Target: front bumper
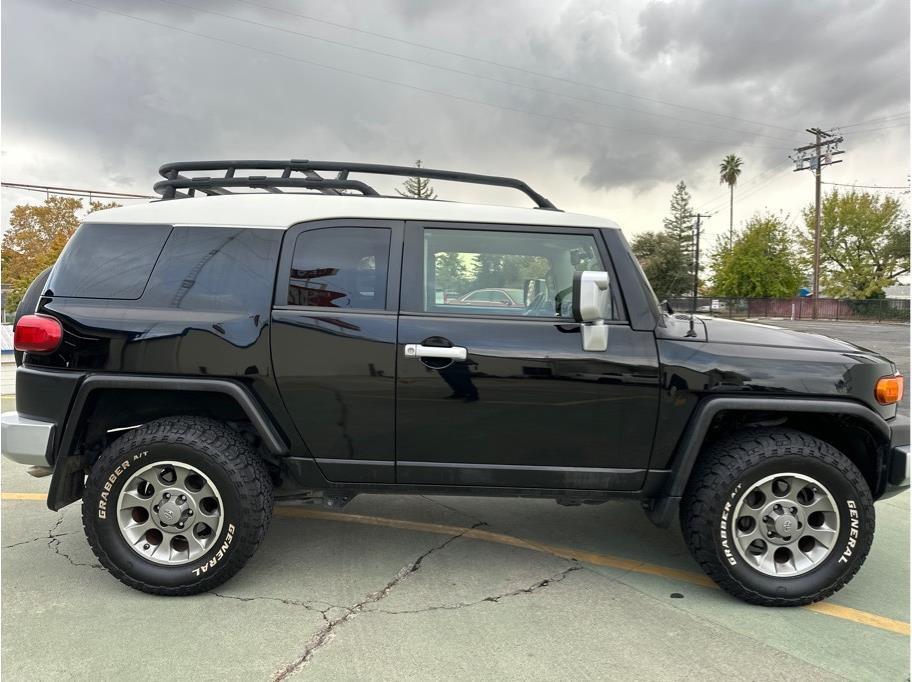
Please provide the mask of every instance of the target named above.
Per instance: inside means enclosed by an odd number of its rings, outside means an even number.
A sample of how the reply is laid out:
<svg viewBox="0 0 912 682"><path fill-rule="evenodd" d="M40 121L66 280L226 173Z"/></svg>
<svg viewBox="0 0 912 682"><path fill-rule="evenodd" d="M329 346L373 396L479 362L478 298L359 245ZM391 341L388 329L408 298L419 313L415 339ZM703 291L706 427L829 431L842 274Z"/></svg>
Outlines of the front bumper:
<svg viewBox="0 0 912 682"><path fill-rule="evenodd" d="M910 446L910 420L906 417L898 416L890 421L891 437L889 452L889 459L887 463L887 485L881 499L894 496L909 489L910 485Z"/></svg>
<svg viewBox="0 0 912 682"><path fill-rule="evenodd" d="M26 465L46 467L50 465L50 452L55 426L53 422L38 420L22 416L16 411L2 413L0 417L0 441L2 441L2 455L13 462Z"/></svg>

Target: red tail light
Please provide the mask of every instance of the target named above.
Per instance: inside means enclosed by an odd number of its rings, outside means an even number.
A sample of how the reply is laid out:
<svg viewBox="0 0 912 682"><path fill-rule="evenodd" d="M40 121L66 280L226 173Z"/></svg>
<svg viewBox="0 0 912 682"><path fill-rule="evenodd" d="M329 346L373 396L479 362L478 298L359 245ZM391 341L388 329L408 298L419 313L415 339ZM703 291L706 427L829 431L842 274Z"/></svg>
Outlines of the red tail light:
<svg viewBox="0 0 912 682"><path fill-rule="evenodd" d="M16 324L14 331L14 348L18 351L41 353L55 351L61 343L63 332L60 322L55 318L43 315L24 315Z"/></svg>

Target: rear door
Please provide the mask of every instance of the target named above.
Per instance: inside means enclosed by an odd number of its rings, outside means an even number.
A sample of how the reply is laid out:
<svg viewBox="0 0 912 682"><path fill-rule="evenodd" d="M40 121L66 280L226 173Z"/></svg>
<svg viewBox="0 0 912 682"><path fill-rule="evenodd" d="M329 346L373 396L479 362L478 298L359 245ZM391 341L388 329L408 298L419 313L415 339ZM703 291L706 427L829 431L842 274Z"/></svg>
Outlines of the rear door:
<svg viewBox="0 0 912 682"><path fill-rule="evenodd" d="M658 366L653 332L631 330L601 233L594 229L409 222L406 226L398 341L397 410L397 479L399 483L620 490L637 490L644 481L657 414ZM607 352L582 351L580 325L571 319L571 284L576 270L608 270L612 275L612 318L609 322ZM517 290L523 294L522 305L512 306L476 300L472 292L487 289Z"/></svg>
<svg viewBox="0 0 912 682"><path fill-rule="evenodd" d="M343 482L394 482L396 330L402 239L401 221L335 220L306 223L290 229L283 242L272 319L272 356L279 389L300 436L328 480Z"/></svg>

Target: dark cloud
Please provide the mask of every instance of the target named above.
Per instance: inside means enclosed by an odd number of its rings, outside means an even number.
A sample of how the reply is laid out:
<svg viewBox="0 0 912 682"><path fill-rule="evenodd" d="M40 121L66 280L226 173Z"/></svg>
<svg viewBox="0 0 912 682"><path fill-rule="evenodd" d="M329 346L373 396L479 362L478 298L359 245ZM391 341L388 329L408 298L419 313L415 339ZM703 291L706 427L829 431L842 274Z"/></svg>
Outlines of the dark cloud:
<svg viewBox="0 0 912 682"><path fill-rule="evenodd" d="M148 192L161 162L182 158L273 157L337 158L408 164L418 157L431 165L521 176L559 196L578 197L582 190L649 192L683 179L715 188L715 166L723 153L739 152L757 172L785 163L788 149L806 139L805 126L855 122L909 108L909 5L903 0L870 3L773 0L728 0L606 4L595 0L542 4L519 0L431 3L418 0L309 4L278 0L83 1L147 20L137 21L67 2L7 0L2 17L2 113L6 164L22 181L79 183ZM173 2L517 84L493 82L175 6ZM400 43L288 15L288 11L518 67L510 69ZM221 42L159 26L155 22L218 38ZM454 198L475 197L474 190L453 189Z"/></svg>

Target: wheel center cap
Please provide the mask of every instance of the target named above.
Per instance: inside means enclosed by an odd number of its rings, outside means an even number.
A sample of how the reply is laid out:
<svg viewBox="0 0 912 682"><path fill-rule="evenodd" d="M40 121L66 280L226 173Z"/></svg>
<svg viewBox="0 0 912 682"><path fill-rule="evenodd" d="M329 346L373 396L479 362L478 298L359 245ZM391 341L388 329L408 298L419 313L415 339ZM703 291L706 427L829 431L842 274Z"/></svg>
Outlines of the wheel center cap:
<svg viewBox="0 0 912 682"><path fill-rule="evenodd" d="M780 536L786 537L791 536L797 531L798 525L797 519L790 514L783 514L776 519L774 524L775 530Z"/></svg>
<svg viewBox="0 0 912 682"><path fill-rule="evenodd" d="M171 525L177 522L181 516L181 510L175 502L168 502L160 506L158 514L161 521L164 525Z"/></svg>

